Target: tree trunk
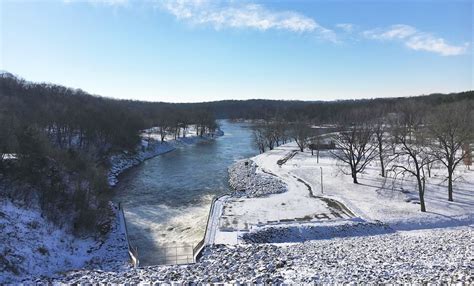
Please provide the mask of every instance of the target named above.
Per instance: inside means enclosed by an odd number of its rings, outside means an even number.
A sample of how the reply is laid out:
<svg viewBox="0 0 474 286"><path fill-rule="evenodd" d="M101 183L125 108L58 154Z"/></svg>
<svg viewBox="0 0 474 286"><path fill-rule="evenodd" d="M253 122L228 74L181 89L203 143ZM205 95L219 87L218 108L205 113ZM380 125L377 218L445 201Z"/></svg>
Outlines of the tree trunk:
<svg viewBox="0 0 474 286"><path fill-rule="evenodd" d="M352 170L352 174L353 182L354 184L358 184L357 175L356 171L354 170Z"/></svg>
<svg viewBox="0 0 474 286"><path fill-rule="evenodd" d="M450 169L448 169L448 199L449 201L453 201L453 192L452 175L453 171Z"/></svg>
<svg viewBox="0 0 474 286"><path fill-rule="evenodd" d="M419 198L420 202L421 212L426 212L425 204L424 199L424 183L422 183L422 181L420 177L417 177L419 193Z"/></svg>
<svg viewBox="0 0 474 286"><path fill-rule="evenodd" d="M379 151L379 158L381 166L381 176L384 177L385 177L385 169L383 157L383 150L382 145L379 141L378 147Z"/></svg>

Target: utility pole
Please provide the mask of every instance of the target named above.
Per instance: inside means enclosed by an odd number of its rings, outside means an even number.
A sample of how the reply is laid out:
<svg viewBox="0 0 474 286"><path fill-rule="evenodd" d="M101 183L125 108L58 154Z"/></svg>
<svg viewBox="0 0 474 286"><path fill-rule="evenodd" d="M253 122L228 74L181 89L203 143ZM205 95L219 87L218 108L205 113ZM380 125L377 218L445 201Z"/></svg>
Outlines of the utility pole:
<svg viewBox="0 0 474 286"><path fill-rule="evenodd" d="M321 192L323 195L323 171L322 167L320 167L321 181L320 179L321 183Z"/></svg>

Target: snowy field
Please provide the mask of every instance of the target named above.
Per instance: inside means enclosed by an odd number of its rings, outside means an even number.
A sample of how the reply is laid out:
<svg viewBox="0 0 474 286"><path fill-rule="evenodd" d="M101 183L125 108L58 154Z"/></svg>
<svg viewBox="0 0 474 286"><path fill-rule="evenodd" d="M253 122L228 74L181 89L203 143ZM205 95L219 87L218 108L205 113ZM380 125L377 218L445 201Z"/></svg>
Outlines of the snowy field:
<svg viewBox="0 0 474 286"><path fill-rule="evenodd" d="M323 196L336 199L348 207L357 216L370 221L380 221L387 224L392 228L398 230L405 230L425 228L432 228L474 224L474 170L468 170L463 164L458 167L455 174L454 191L454 202L448 202L446 170L436 165L432 170L432 176L426 182L425 200L427 212L421 212L419 203L417 186L415 178L409 176L393 178L390 173L387 178L381 177L378 162L374 161L359 177L359 184L353 184L350 175L343 174L345 166L341 166L328 152L321 152L320 164L316 163L316 159L308 152L297 154L285 167L289 172L305 181L314 189L320 192L321 186L320 172L322 166L323 178Z"/></svg>
<svg viewBox="0 0 474 286"><path fill-rule="evenodd" d="M361 226L377 224L390 227L390 231L405 230L427 229L444 227L472 225L474 221L474 172L460 165L455 175L454 192L454 202L447 201L447 187L443 168L433 167L431 177L427 180L425 196L427 212L420 212L416 183L412 177L380 177L378 164L374 162L359 177L359 184L354 184L345 167L333 158L328 151L321 152L319 163L310 151L298 152L290 156L297 148L296 143L290 143L255 157L251 160L257 167L254 173L271 174L266 177L283 182L287 185L287 192L256 197L252 196L244 197L240 196L228 198L223 205L219 221L218 228L215 232L215 243L232 244L248 241L271 242L289 242L325 238L324 230L330 230L332 225L347 225L346 230L334 232L334 236L364 235L357 229ZM229 170L236 173L230 177L240 177L240 181L248 180L249 175L234 167ZM283 164L277 164L283 158L291 158ZM371 230L376 233L384 233L384 230ZM267 236L268 240L263 239L263 232ZM321 189L321 171L323 184ZM297 233L305 232L302 236ZM246 187L252 188L255 184Z"/></svg>

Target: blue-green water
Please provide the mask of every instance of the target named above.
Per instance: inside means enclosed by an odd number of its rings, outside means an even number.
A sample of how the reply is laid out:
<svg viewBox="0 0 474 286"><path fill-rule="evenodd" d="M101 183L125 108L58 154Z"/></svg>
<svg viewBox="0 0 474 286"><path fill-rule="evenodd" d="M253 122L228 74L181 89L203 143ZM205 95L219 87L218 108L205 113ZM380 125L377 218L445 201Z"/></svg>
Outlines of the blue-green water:
<svg viewBox="0 0 474 286"><path fill-rule="evenodd" d="M221 128L225 135L214 140L183 146L169 153L161 155L147 161L124 174L116 188L113 200L124 205L131 243L138 247L140 260L142 265L154 264L154 257L159 248L168 245L196 244L203 237L210 205L213 196L229 191L227 168L237 160L257 155L258 151L252 144L252 135L250 125L245 123L232 123L228 121L220 121Z"/></svg>

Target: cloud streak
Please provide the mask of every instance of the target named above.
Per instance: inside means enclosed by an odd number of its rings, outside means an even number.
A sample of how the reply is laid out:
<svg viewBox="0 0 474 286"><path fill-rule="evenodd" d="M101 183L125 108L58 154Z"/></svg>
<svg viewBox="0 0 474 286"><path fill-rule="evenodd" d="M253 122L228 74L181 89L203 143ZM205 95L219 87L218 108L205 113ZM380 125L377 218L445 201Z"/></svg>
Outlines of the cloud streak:
<svg viewBox="0 0 474 286"><path fill-rule="evenodd" d="M445 39L433 35L433 34L420 31L413 27L408 25L399 24L397 25L393 25L387 28L379 28L362 32L362 34L365 38L384 41L401 41L407 48L418 51L424 51L436 53L445 56L452 56L461 55L466 53L469 45L468 43L461 45L452 45L447 43Z"/></svg>
<svg viewBox="0 0 474 286"><path fill-rule="evenodd" d="M293 11L279 11L271 10L264 6L259 4L235 2L212 2L205 0L183 0L171 1L156 1L157 6L175 16L177 19L186 21L193 24L198 24L209 25L218 30L226 28L244 29L245 28L263 31L272 30L281 30L299 33L310 33L318 35L321 38L332 41L336 41L336 34L331 30L320 25L313 19Z"/></svg>

